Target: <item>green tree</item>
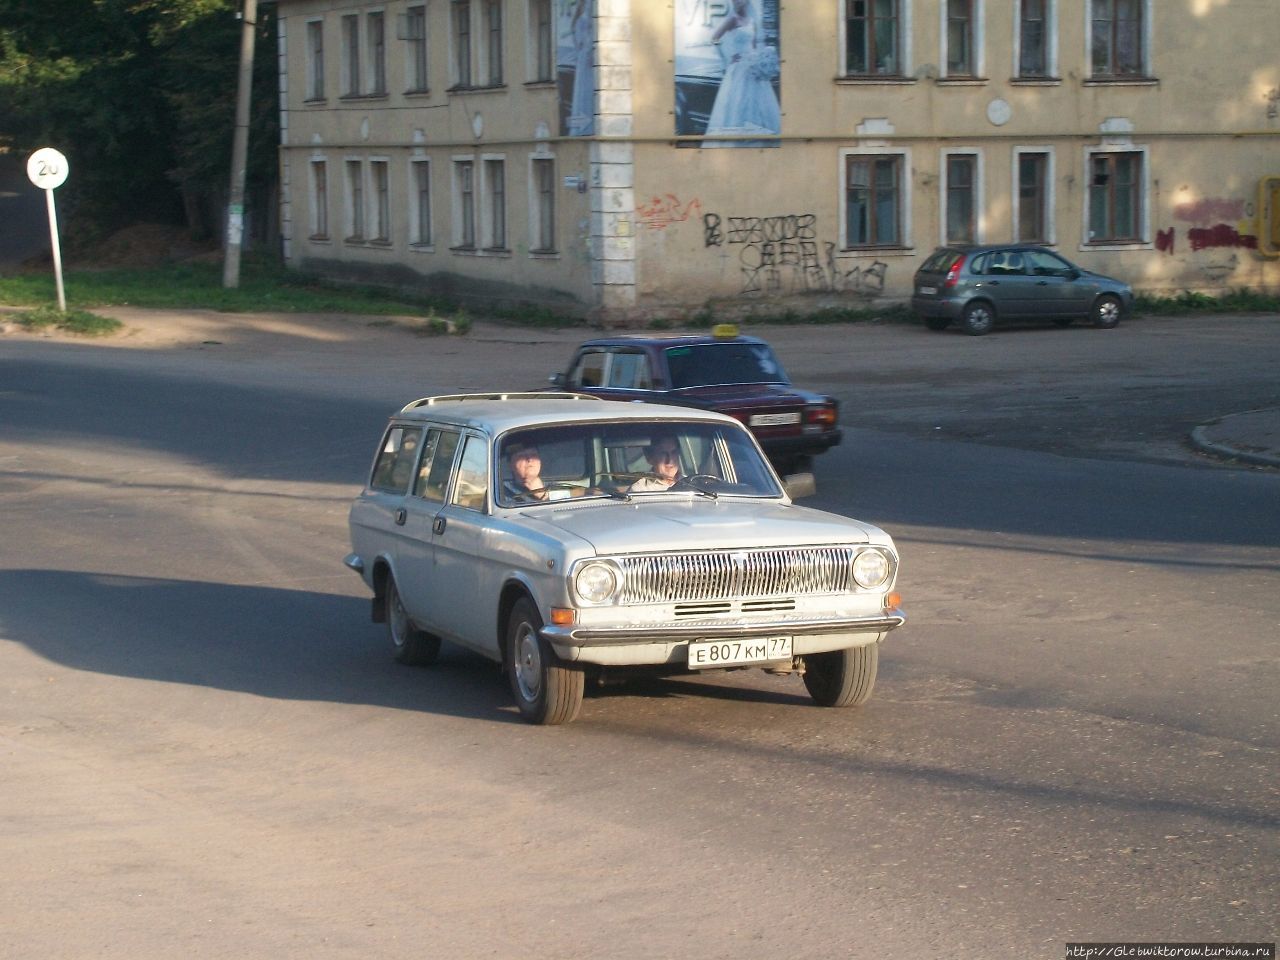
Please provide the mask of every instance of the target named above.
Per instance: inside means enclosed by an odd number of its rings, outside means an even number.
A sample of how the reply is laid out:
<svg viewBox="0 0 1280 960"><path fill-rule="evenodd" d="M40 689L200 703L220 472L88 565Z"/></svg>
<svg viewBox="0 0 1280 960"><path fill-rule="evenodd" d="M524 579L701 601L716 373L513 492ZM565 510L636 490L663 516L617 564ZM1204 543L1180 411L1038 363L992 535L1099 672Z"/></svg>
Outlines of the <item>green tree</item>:
<svg viewBox="0 0 1280 960"><path fill-rule="evenodd" d="M137 221L186 222L195 234L216 230L228 183L241 24L236 0L7 0L0 12L0 142L21 153L48 144L67 154L73 174L65 189L67 207L83 232L102 232ZM274 187L278 132L274 69L274 21L260 6L248 182L251 210L259 227L266 223Z"/></svg>

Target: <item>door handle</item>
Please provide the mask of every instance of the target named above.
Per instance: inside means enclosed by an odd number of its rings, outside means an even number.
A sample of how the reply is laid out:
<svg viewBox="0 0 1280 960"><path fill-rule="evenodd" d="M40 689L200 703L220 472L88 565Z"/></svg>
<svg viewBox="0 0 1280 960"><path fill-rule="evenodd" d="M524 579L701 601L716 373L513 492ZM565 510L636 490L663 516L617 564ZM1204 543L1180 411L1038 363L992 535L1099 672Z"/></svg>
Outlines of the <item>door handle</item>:
<svg viewBox="0 0 1280 960"><path fill-rule="evenodd" d="M394 522L398 525L403 525L406 523L407 515L407 511L403 508L399 508L394 515Z"/></svg>
<svg viewBox="0 0 1280 960"><path fill-rule="evenodd" d="M442 516L437 516L433 522L433 532L436 534L443 534L446 526L446 518Z"/></svg>

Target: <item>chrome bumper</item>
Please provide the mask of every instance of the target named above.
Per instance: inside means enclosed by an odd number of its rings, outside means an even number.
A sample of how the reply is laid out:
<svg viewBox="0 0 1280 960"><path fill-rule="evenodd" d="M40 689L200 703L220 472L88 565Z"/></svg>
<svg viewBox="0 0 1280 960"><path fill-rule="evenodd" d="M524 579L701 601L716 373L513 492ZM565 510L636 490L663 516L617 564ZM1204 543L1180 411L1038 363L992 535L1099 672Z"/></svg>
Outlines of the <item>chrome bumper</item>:
<svg viewBox="0 0 1280 960"><path fill-rule="evenodd" d="M786 634L804 636L853 633L886 632L903 625L906 618L901 609L894 609L879 617L851 618L813 620L809 619L778 620L750 623L705 621L621 626L545 625L540 632L542 637L557 647L578 647L689 641L705 638L728 639L743 639Z"/></svg>

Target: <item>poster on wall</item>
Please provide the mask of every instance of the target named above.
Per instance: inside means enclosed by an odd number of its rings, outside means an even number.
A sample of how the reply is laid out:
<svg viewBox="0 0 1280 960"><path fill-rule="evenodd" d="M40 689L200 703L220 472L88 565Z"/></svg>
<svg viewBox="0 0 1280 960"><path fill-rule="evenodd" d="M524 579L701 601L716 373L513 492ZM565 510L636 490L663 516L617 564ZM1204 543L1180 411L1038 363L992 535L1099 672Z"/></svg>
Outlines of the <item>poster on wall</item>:
<svg viewBox="0 0 1280 960"><path fill-rule="evenodd" d="M594 0L556 0L557 49L557 81L559 98L560 136L590 136L594 134L595 90L593 63L594 51Z"/></svg>
<svg viewBox="0 0 1280 960"><path fill-rule="evenodd" d="M704 136L705 141L681 141L681 146L704 147L777 147L779 141L742 139L753 136L778 137L781 133L779 35L779 0L675 0L675 131L678 136Z"/></svg>

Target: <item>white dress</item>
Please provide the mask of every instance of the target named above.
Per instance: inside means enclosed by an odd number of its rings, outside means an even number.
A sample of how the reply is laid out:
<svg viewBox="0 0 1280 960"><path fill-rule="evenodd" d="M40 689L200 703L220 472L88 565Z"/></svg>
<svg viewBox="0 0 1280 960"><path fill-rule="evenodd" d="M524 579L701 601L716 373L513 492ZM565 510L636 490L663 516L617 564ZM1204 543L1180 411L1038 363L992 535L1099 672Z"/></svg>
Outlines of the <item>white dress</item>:
<svg viewBox="0 0 1280 960"><path fill-rule="evenodd" d="M754 67L754 59L763 48L755 44L755 20L747 20L722 35L720 41L721 55L727 63L706 128L706 136L763 134L776 135L781 132L780 107L771 82ZM756 145L739 141L709 141L703 143L703 147L721 147Z"/></svg>

